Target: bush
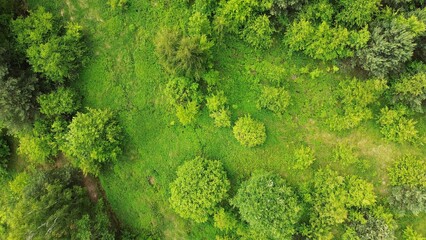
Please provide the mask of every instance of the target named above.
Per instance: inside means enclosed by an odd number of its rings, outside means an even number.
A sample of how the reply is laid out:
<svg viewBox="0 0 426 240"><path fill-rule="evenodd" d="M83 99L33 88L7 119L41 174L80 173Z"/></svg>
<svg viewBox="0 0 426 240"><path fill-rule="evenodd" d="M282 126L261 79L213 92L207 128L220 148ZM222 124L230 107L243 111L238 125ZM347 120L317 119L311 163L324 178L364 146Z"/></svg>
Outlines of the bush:
<svg viewBox="0 0 426 240"><path fill-rule="evenodd" d="M60 87L53 92L46 94L41 95L36 99L40 105L40 112L50 117L64 115L70 115L75 113L80 107L80 103L75 92L68 88Z"/></svg>
<svg viewBox="0 0 426 240"><path fill-rule="evenodd" d="M88 108L88 113L77 113L69 126L69 131L65 137L66 140L64 148L66 155L71 156L73 165L80 168L84 174L92 173L96 176L100 173L101 164L117 161L119 155L122 151L120 146L123 138L121 128L113 113L109 110L100 110Z"/></svg>
<svg viewBox="0 0 426 240"><path fill-rule="evenodd" d="M260 97L257 103L257 107L260 109L264 108L269 110L277 114L283 114L289 105L290 99L290 95L288 91L281 87L279 88L274 87L264 86Z"/></svg>
<svg viewBox="0 0 426 240"><path fill-rule="evenodd" d="M212 117L215 121L215 126L220 127L230 127L231 123L230 118L230 113L228 107L226 106L227 102L227 99L223 92L224 91L220 91L215 94L213 94L206 98L207 102L206 105L208 108L210 113L210 117Z"/></svg>
<svg viewBox="0 0 426 240"><path fill-rule="evenodd" d="M363 222L356 222L353 224L359 238L362 239L373 239L384 240L395 239L395 235L394 230L396 226L393 219L391 214L385 212L383 208L379 207L367 213Z"/></svg>
<svg viewBox="0 0 426 240"><path fill-rule="evenodd" d="M112 10L121 9L122 9L126 8L128 4L128 0L108 0L107 4L111 7Z"/></svg>
<svg viewBox="0 0 426 240"><path fill-rule="evenodd" d="M192 123L195 119L196 115L198 114L200 101L201 101L201 95L198 91L198 84L190 81L189 79L181 77L173 78L167 83L165 90L165 94L169 102L172 106L176 108L176 114L181 123L185 125Z"/></svg>
<svg viewBox="0 0 426 240"><path fill-rule="evenodd" d="M341 130L350 129L355 127L365 120L371 119L373 115L371 110L369 107L371 104L376 103L381 95L387 88L386 81L376 79L372 80L362 81L355 79L350 80L346 80L339 83L339 88L337 91L337 97L339 102L344 106L341 107L342 112L333 116L329 120L330 127L334 130Z"/></svg>
<svg viewBox="0 0 426 240"><path fill-rule="evenodd" d="M261 15L250 20L242 31L241 38L247 42L255 48L269 48L272 44L272 35L274 31L273 27L271 25L269 18L265 15Z"/></svg>
<svg viewBox="0 0 426 240"><path fill-rule="evenodd" d="M395 95L396 100L400 101L408 105L414 111L421 113L423 113L423 104L426 99L426 73L420 72L412 76L405 77L398 81L394 86L396 97Z"/></svg>
<svg viewBox="0 0 426 240"><path fill-rule="evenodd" d="M302 146L294 151L294 160L291 167L292 169L301 170L308 168L311 164L312 165L315 160L314 151L309 147Z"/></svg>
<svg viewBox="0 0 426 240"><path fill-rule="evenodd" d="M424 237L420 234L414 231L411 226L407 226L403 233L403 239L406 240L426 240L426 238Z"/></svg>
<svg viewBox="0 0 426 240"><path fill-rule="evenodd" d="M411 155L406 155L396 160L392 166L388 169L389 179L392 186L402 186L404 185L412 187L418 186L419 187L426 187L426 174L425 176L426 169L426 165L423 160Z"/></svg>
<svg viewBox="0 0 426 240"><path fill-rule="evenodd" d="M336 18L338 22L343 22L346 26L351 27L362 27L369 23L372 19L375 13L379 10L378 6L380 5L380 0L342 0L337 3L343 8L337 13Z"/></svg>
<svg viewBox="0 0 426 240"><path fill-rule="evenodd" d="M415 143L418 139L418 131L416 130L416 126L417 122L411 119L406 118L407 114L407 110L403 107L399 107L394 109L390 109L387 107L381 109L381 114L378 120L381 127L380 130L383 135L385 139L396 142L400 143L407 142Z"/></svg>
<svg viewBox="0 0 426 240"><path fill-rule="evenodd" d="M345 166L355 163L359 160L357 156L356 156L352 147L346 144L340 143L339 142L333 150L333 161Z"/></svg>
<svg viewBox="0 0 426 240"><path fill-rule="evenodd" d="M419 213L426 212L426 187L408 186L398 186L392 187L391 194L389 200L390 205L395 209L401 214L405 214L405 213L409 212L417 216Z"/></svg>
<svg viewBox="0 0 426 240"><path fill-rule="evenodd" d="M18 42L25 51L29 62L35 72L42 73L49 79L55 82L63 82L65 78L70 78L75 77L85 51L82 42L82 27L75 23L69 22L64 26L60 26L57 20L53 18L52 14L45 11L44 8L39 8L35 11L30 13L28 17L24 18L20 17L12 22L12 28Z"/></svg>
<svg viewBox="0 0 426 240"><path fill-rule="evenodd" d="M251 118L249 114L243 117L240 117L235 124L233 128L233 133L238 142L245 146L250 147L254 147L260 145L264 143L266 139L266 130L264 124Z"/></svg>
<svg viewBox="0 0 426 240"><path fill-rule="evenodd" d="M253 175L250 179L243 183L231 203L238 208L242 219L248 222L251 228L257 232L265 234L268 238L279 239L288 239L296 232L295 228L301 216L302 209L292 188L288 186L286 182L279 176L271 173L258 173Z"/></svg>
<svg viewBox="0 0 426 240"><path fill-rule="evenodd" d="M179 75L184 75L188 77L194 77L198 80L210 65L211 54L210 49L213 45L213 43L207 39L206 35L183 36L174 30L168 29L162 29L157 34L155 40L156 52L159 59L160 63L169 73Z"/></svg>
<svg viewBox="0 0 426 240"><path fill-rule="evenodd" d="M187 161L178 168L177 173L177 178L170 184L171 193L170 202L171 206L181 217L192 220L196 222L205 222L211 214L213 214L216 209L217 204L223 200L227 195L230 185L230 183L224 170L221 162L216 160L208 160L197 156L194 160Z"/></svg>
<svg viewBox="0 0 426 240"><path fill-rule="evenodd" d="M213 218L214 222L214 226L222 231L229 232L233 230L237 227L238 223L237 219L231 213L227 212L222 208L221 208L214 214Z"/></svg>
<svg viewBox="0 0 426 240"><path fill-rule="evenodd" d="M415 45L414 40L415 35L405 26L400 24L395 20L385 20L376 26L373 27L371 31L371 38L366 47L359 50L356 55L358 56L360 66L372 75L379 77L383 77L387 76L389 72L398 70L402 64L409 60L412 57ZM395 19L395 17L391 18Z"/></svg>

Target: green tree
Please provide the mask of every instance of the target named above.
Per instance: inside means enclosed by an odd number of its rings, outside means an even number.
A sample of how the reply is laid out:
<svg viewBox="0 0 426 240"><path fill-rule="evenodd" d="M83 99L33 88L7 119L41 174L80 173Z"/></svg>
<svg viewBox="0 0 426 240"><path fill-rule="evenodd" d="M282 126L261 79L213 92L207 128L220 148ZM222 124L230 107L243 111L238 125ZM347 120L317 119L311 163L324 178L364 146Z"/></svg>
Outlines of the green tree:
<svg viewBox="0 0 426 240"><path fill-rule="evenodd" d="M397 212L401 214L410 213L414 214L416 216L421 213L426 211L426 187L412 186L397 186L391 188L391 194L389 198L389 202L393 209L397 210Z"/></svg>
<svg viewBox="0 0 426 240"><path fill-rule="evenodd" d="M366 47L360 49L357 53L358 61L361 67L367 71L372 75L379 77L383 77L387 76L389 72L397 70L401 67L401 65L407 61L412 57L415 45L414 40L415 36L406 25L400 24L393 16L392 20L385 20L371 28L371 37Z"/></svg>
<svg viewBox="0 0 426 240"><path fill-rule="evenodd" d="M258 121L253 119L250 115L248 115L239 118L236 122L233 128L233 132L234 136L237 140L239 142L243 145L249 147L253 147L261 145L265 142L266 138L266 132L265 125Z"/></svg>
<svg viewBox="0 0 426 240"><path fill-rule="evenodd" d="M277 114L283 114L288 106L289 106L290 100L290 95L288 91L281 87L279 88L267 86L264 86L262 90L261 96L259 98L257 103L257 107L260 109L264 108L269 110Z"/></svg>
<svg viewBox="0 0 426 240"><path fill-rule="evenodd" d="M76 23L68 22L65 26L59 25L58 21L54 18L52 14L45 11L44 8L39 8L35 11L30 13L28 17L24 18L20 17L12 22L12 28L18 42L25 51L29 62L35 72L41 73L54 82L62 82L66 79L75 77L80 66L84 52L84 46L82 42L82 27Z"/></svg>
<svg viewBox="0 0 426 240"><path fill-rule="evenodd" d="M13 130L18 130L31 121L33 117L35 110L34 102L35 98L38 93L37 88L37 78L32 76L26 77L28 76L16 77L8 76L8 69L0 66L0 83L2 87L0 89L0 114L1 116L0 121L9 128L13 128Z"/></svg>
<svg viewBox="0 0 426 240"><path fill-rule="evenodd" d="M406 240L426 240L426 237L424 237L420 234L413 230L411 226L407 226L403 233L403 239Z"/></svg>
<svg viewBox="0 0 426 240"><path fill-rule="evenodd" d="M413 186L426 187L426 175L424 174L426 171L426 165L423 160L417 157L411 155L407 155L400 158L398 158L388 170L389 178L391 186L400 186L404 185L409 186Z"/></svg>
<svg viewBox="0 0 426 240"><path fill-rule="evenodd" d="M401 143L404 142L408 142L415 143L418 139L418 131L416 127L417 122L412 119L407 118L408 112L405 107L398 107L394 109L390 109L386 106L386 107L381 109L381 113L378 121L381 126L380 131L383 135L385 139Z"/></svg>
<svg viewBox="0 0 426 240"><path fill-rule="evenodd" d="M69 126L69 131L65 137L66 140L64 148L66 155L72 157L72 164L80 168L84 174L91 173L95 175L99 174L102 164L110 162L116 162L122 151L121 148L121 142L123 138L122 133L122 129L115 117L113 112L109 110L88 109L88 113L77 113Z"/></svg>
<svg viewBox="0 0 426 240"><path fill-rule="evenodd" d="M339 22L343 22L346 26L351 27L362 27L369 23L372 19L375 13L377 13L379 9L378 7L380 4L380 0L341 0L337 2L341 9L337 14L335 19Z"/></svg>
<svg viewBox="0 0 426 240"><path fill-rule="evenodd" d="M303 170L307 168L312 165L315 160L314 152L310 147L300 146L302 147L298 148L294 151L294 155L292 164L291 168L297 170Z"/></svg>
<svg viewBox="0 0 426 240"><path fill-rule="evenodd" d="M44 114L49 117L64 115L71 115L75 113L80 107L80 103L76 93L70 88L59 87L59 88L49 94L45 94L38 96L37 100L40 106L40 112Z"/></svg>
<svg viewBox="0 0 426 240"><path fill-rule="evenodd" d="M252 46L256 48L269 48L272 44L272 35L275 29L272 27L268 16L264 15L260 15L248 21L245 27L242 31L241 38L247 42Z"/></svg>
<svg viewBox="0 0 426 240"><path fill-rule="evenodd" d="M353 222L352 224L359 238L362 239L388 240L396 239L394 231L396 227L395 221L393 219L392 214L388 213L383 207L379 206L374 208L370 211L365 212L363 217L358 221Z"/></svg>
<svg viewBox="0 0 426 240"><path fill-rule="evenodd" d="M396 100L408 105L414 111L422 113L424 112L423 108L423 104L426 99L426 73L420 72L412 76L405 77L400 80L394 85L394 89L396 96L395 95Z"/></svg>
<svg viewBox="0 0 426 240"><path fill-rule="evenodd" d="M236 195L232 200L232 204L238 208L242 219L249 223L250 227L256 231L265 234L268 238L279 239L288 239L296 232L295 228L301 216L301 212L302 208L298 201L297 197L292 188L288 186L286 182L282 178L275 174L269 173L256 173L248 180L241 185Z"/></svg>
<svg viewBox="0 0 426 240"><path fill-rule="evenodd" d="M209 68L210 64L211 53L210 50L213 44L207 37L206 35L198 35L182 36L178 31L170 29L162 29L157 34L155 40L156 52L159 59L160 63L169 73L177 75L183 75L187 77L194 77L197 79L201 78L204 72Z"/></svg>
<svg viewBox="0 0 426 240"><path fill-rule="evenodd" d="M206 98L207 103L205 104L208 108L210 113L210 118L211 116L214 120L215 126L220 127L230 127L231 123L230 118L230 112L227 106L226 107L227 101L227 99L223 92L224 91L219 91L218 93L212 94Z"/></svg>
<svg viewBox="0 0 426 240"><path fill-rule="evenodd" d="M230 183L225 172L221 162L216 160L210 160L200 157L196 157L194 160L187 161L178 168L177 173L177 177L170 186L171 193L170 202L172 207L181 217L192 220L196 222L203 222L207 221L208 217L214 213L218 204L225 198L230 187Z"/></svg>

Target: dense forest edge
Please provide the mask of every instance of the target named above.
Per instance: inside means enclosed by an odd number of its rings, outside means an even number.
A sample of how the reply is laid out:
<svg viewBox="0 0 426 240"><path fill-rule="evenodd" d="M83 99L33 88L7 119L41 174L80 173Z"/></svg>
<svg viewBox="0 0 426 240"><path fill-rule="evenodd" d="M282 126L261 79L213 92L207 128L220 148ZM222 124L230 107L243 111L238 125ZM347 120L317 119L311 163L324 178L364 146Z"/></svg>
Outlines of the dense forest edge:
<svg viewBox="0 0 426 240"><path fill-rule="evenodd" d="M426 240L426 2L421 0L87 0L46 1L42 0L0 0L0 239L320 239L395 239Z"/></svg>

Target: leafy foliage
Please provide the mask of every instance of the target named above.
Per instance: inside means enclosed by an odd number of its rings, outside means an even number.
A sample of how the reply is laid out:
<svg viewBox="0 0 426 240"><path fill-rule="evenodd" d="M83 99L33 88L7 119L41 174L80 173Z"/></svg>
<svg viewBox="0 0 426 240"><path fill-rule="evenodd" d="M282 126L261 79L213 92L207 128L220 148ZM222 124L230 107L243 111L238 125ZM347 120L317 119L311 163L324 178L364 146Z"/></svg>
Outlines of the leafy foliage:
<svg viewBox="0 0 426 240"><path fill-rule="evenodd" d="M426 238L424 237L420 234L416 232L411 228L413 227L408 226L405 230L404 228L403 237L406 240L425 240Z"/></svg>
<svg viewBox="0 0 426 240"><path fill-rule="evenodd" d="M46 77L55 82L62 82L67 78L71 78L76 75L85 51L82 42L82 27L76 23L70 22L63 26L59 25L57 20L49 13L40 7L35 11L30 13L28 17L24 18L20 17L12 22L13 31L16 36L17 42L25 49L28 61L32 65L34 72L43 73Z"/></svg>
<svg viewBox="0 0 426 240"><path fill-rule="evenodd" d="M34 105L34 100L38 92L36 88L37 78L31 76L13 77L8 76L8 70L4 67L0 67L0 83L2 87L0 89L0 110L1 120L7 127L16 129L20 128L32 119L35 106Z"/></svg>
<svg viewBox="0 0 426 240"><path fill-rule="evenodd" d="M211 116L214 120L215 126L220 127L230 127L231 123L230 118L230 113L229 109L226 105L227 103L227 99L223 92L224 91L220 91L215 94L213 94L206 98L207 103L205 104L208 108L210 113L210 118Z"/></svg>
<svg viewBox="0 0 426 240"><path fill-rule="evenodd" d="M183 36L174 30L168 29L162 29L157 34L155 41L156 50L160 63L170 74L183 75L190 77L200 78L210 64L210 58L211 56L210 49L213 45L213 43L207 39L206 35Z"/></svg>
<svg viewBox="0 0 426 240"><path fill-rule="evenodd" d="M251 45L256 48L267 48L271 46L272 42L272 35L274 31L273 27L271 25L269 18L265 15L261 15L249 21L243 30L241 35L242 39L243 39Z"/></svg>
<svg viewBox="0 0 426 240"><path fill-rule="evenodd" d="M260 145L264 143L266 139L266 130L264 124L256 120L252 119L250 115L248 115L239 118L236 122L233 128L233 133L238 142L245 146L250 147L254 147Z"/></svg>
<svg viewBox="0 0 426 240"><path fill-rule="evenodd" d="M339 83L339 88L337 91L338 100L342 105L343 114L339 115L335 115L329 120L330 126L333 130L341 130L353 128L359 125L362 121L371 119L373 114L369 106L377 101L381 95L387 88L386 81L377 79L372 80L362 81L355 79L350 80L346 80Z"/></svg>
<svg viewBox="0 0 426 240"><path fill-rule="evenodd" d="M126 8L128 5L128 0L108 0L107 4L111 7L112 10L120 10Z"/></svg>
<svg viewBox="0 0 426 240"><path fill-rule="evenodd" d="M336 17L337 21L342 22L349 27L355 26L362 27L371 22L373 15L378 12L379 8L380 0L342 0L338 2L342 9L337 13Z"/></svg>
<svg viewBox="0 0 426 240"><path fill-rule="evenodd" d="M66 154L73 158L72 163L83 171L84 174L91 173L95 175L99 174L101 166L104 163L117 161L118 157L121 152L122 129L114 116L113 112L109 110L100 110L88 108L88 113L77 113L69 126L69 131L65 137L66 140L64 148Z"/></svg>
<svg viewBox="0 0 426 240"><path fill-rule="evenodd" d="M410 31L406 25L400 24L395 20L382 21L379 25L373 27L371 31L371 38L366 47L359 50L357 53L359 59L359 63L363 69L367 70L370 74L379 77L387 76L389 72L397 70L404 63L412 57L415 45L414 40L415 35Z"/></svg>
<svg viewBox="0 0 426 240"><path fill-rule="evenodd" d="M400 213L404 214L408 212L413 214L417 216L419 213L426 212L426 187L408 186L398 186L392 187L391 194L389 201L390 205Z"/></svg>
<svg viewBox="0 0 426 240"><path fill-rule="evenodd" d="M394 231L396 227L396 225L393 219L391 214L386 212L383 207L379 206L368 212L366 212L364 216L360 219L362 221L357 221L352 223L357 234L360 239L378 239L380 240L395 239L395 235Z"/></svg>
<svg viewBox="0 0 426 240"><path fill-rule="evenodd" d="M198 91L198 84L190 81L188 78L181 77L171 78L167 84L165 90L165 94L169 101L172 106L176 108L176 114L178 118L183 125L187 125L194 122L195 118L198 113L199 109L199 105L201 100L201 95Z"/></svg>
<svg viewBox="0 0 426 240"><path fill-rule="evenodd" d="M80 103L75 92L72 89L61 87L52 92L48 94L45 94L38 96L37 100L40 105L40 112L50 117L64 115L70 115L76 112L80 107Z"/></svg>
<svg viewBox="0 0 426 240"><path fill-rule="evenodd" d="M350 57L354 55L354 51L365 46L370 37L370 33L365 28L359 31L349 31L345 28L339 26L337 27L331 27L325 20L318 26L313 25L311 21L303 19L293 22L286 33L284 41L292 51L302 51L307 55L315 59L326 60L331 60L341 58Z"/></svg>
<svg viewBox="0 0 426 240"><path fill-rule="evenodd" d="M196 222L204 222L208 220L209 215L213 214L216 209L217 204L223 200L227 195L230 185L230 183L224 170L221 162L216 160L210 160L200 157L196 157L194 160L187 161L178 168L177 173L177 177L170 186L171 192L170 203L172 207L181 217L190 219Z"/></svg>
<svg viewBox="0 0 426 240"><path fill-rule="evenodd" d="M315 160L314 151L309 147L302 146L294 151L294 160L291 167L292 169L301 170L305 169L312 165Z"/></svg>
<svg viewBox="0 0 426 240"><path fill-rule="evenodd" d="M423 107L422 105L426 99L426 73L420 72L412 76L405 77L398 81L394 86L395 91L397 100L402 102L408 105L414 111L418 112L423 113Z"/></svg>
<svg viewBox="0 0 426 240"><path fill-rule="evenodd" d="M418 137L418 131L416 127L417 122L412 119L406 117L408 113L406 108L400 107L394 109L390 109L387 107L381 109L381 114L378 121L381 126L380 130L386 139L400 143L405 142L411 142L413 143L417 141Z"/></svg>
<svg viewBox="0 0 426 240"><path fill-rule="evenodd" d="M247 221L254 230L274 239L283 239L290 238L295 232L296 223L299 221L302 209L294 192L280 176L270 173L259 173L253 174L250 179L243 183L231 203L238 208L243 220Z"/></svg>
<svg viewBox="0 0 426 240"><path fill-rule="evenodd" d="M392 166L388 169L389 179L392 186L402 186L404 185L413 187L417 186L422 187L426 187L426 175L424 174L426 171L426 166L423 160L411 155L406 155L396 160Z"/></svg>
<svg viewBox="0 0 426 240"><path fill-rule="evenodd" d="M277 88L276 87L264 86L260 97L257 103L257 107L261 109L265 108L277 114L283 114L290 102L290 95L288 91L286 91L283 87Z"/></svg>

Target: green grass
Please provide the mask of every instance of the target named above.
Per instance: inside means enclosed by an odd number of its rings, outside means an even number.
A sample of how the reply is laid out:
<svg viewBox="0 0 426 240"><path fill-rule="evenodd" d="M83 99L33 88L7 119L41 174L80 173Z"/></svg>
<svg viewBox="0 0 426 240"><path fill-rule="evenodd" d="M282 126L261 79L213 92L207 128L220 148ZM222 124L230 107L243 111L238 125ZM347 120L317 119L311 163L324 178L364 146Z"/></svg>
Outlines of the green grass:
<svg viewBox="0 0 426 240"><path fill-rule="evenodd" d="M420 146L400 145L383 141L374 120L368 121L355 130L339 133L331 132L323 122L328 113L336 111L333 93L338 81L350 77L342 65L337 73L327 71L332 65L313 61L297 54L289 55L278 40L273 48L267 51L254 51L236 37L227 37L225 45L215 46L215 68L220 71L221 83L220 87L228 97L233 121L247 113L266 124L268 137L264 146L251 149L241 146L234 138L230 128L216 129L205 108L194 126L184 127L180 125L164 98L163 89L168 77L159 65L154 52L153 38L161 26L184 25L189 12L174 1L131 1L130 7L122 12L112 12L103 0L76 0L54 1L29 0L31 9L41 4L58 16L75 21L83 25L90 51L78 81L72 84L84 95L84 105L88 107L110 108L118 112L119 118L124 127L126 136L124 154L117 165L102 172L101 181L111 205L121 221L137 230L147 230L167 239L212 239L216 234L211 222L203 224L194 224L179 217L170 208L168 202L170 182L175 178L175 171L182 162L199 155L222 160L233 184L231 195L242 181L254 171L260 169L275 171L285 177L294 185L310 179L314 169L328 165L342 174L357 174L373 182L379 194L386 197L386 169L395 158L405 153L410 153L425 156L426 150ZM284 66L288 80L283 84L291 91L292 103L287 113L280 117L266 111L260 111L255 107L261 84L269 84L263 79L259 79L249 68L263 60ZM342 141L352 145L365 164L361 166L345 166L331 162L333 148ZM294 150L303 144L310 146L315 151L317 159L312 168L304 171L288 170ZM401 219L400 225L412 224L415 229L426 235L426 215ZM312 71L317 68L321 70L320 76L314 78L297 70L305 66ZM425 134L426 122L423 118L419 123L419 128Z"/></svg>

